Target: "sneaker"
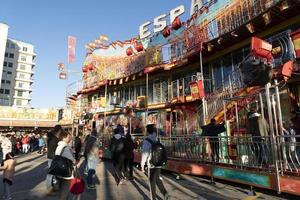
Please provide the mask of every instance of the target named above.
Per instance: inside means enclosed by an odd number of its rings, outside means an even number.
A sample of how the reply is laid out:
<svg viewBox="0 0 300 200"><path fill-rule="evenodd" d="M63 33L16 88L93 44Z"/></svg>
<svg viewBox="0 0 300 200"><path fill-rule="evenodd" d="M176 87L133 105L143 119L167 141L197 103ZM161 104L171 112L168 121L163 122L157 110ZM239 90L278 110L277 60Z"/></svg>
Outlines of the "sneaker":
<svg viewBox="0 0 300 200"><path fill-rule="evenodd" d="M124 185L126 181L125 179L121 179L119 183L119 185Z"/></svg>
<svg viewBox="0 0 300 200"><path fill-rule="evenodd" d="M91 189L89 190L94 189L95 189L95 185L89 185L88 184L87 189Z"/></svg>
<svg viewBox="0 0 300 200"><path fill-rule="evenodd" d="M166 194L163 199L164 200L169 200L170 199L170 195L168 194Z"/></svg>

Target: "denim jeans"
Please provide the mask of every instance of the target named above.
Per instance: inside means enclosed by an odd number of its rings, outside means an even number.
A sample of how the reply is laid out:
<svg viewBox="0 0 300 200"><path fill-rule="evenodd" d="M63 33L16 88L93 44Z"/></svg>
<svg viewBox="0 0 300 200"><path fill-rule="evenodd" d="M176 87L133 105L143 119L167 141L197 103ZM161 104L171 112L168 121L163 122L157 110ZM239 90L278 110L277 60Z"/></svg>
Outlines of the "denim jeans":
<svg viewBox="0 0 300 200"><path fill-rule="evenodd" d="M93 185L93 177L95 173L95 170L94 169L90 169L88 170L87 183L89 185Z"/></svg>

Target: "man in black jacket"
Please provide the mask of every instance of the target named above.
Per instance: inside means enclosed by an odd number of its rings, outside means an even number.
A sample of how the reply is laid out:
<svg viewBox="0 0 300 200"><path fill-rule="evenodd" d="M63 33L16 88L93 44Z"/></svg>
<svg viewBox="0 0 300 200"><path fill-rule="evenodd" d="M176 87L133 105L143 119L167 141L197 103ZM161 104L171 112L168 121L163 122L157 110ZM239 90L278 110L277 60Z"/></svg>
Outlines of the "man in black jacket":
<svg viewBox="0 0 300 200"><path fill-rule="evenodd" d="M52 131L47 134L47 149L48 167L50 168L52 161L55 155L55 153L59 139L58 140L59 135L62 130L62 128L60 125L56 125ZM52 195L54 193L52 185L53 176L48 174L47 175L46 179L48 195Z"/></svg>
<svg viewBox="0 0 300 200"><path fill-rule="evenodd" d="M217 124L215 119L211 119L211 120L210 124L207 125L202 127L202 128L204 131L204 135L209 137L209 140L212 151L212 161L217 162L219 162L219 140L218 135L226 130L224 124L226 122L220 123L222 124Z"/></svg>

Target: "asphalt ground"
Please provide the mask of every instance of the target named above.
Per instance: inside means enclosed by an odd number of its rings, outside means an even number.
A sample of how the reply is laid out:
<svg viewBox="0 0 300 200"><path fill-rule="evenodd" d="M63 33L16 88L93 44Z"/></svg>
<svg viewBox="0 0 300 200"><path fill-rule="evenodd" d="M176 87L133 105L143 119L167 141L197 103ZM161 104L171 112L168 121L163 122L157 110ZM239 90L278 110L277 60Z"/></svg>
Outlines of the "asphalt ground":
<svg viewBox="0 0 300 200"><path fill-rule="evenodd" d="M195 176L180 175L168 172L164 172L162 178L167 190L171 196L169 200L193 200L197 199L202 200L255 200L269 199L271 200L300 199L300 197L283 194L279 195L272 191L255 189L256 195L249 195L250 188L244 185L229 183L225 181L215 180L215 184L211 184L209 179ZM97 167L95 180L96 182L96 189L92 190L87 190L80 196L74 197L74 199L89 200L149 200L149 185L147 176L136 168L134 171L134 175L135 179L132 181L127 181L125 185L117 186L114 177L114 170L110 161L101 161ZM16 157L17 162L16 173L11 189L13 198L15 200L54 200L59 198L56 196L46 196L46 183L45 183L47 168L47 161L46 156L40 155L34 152L29 154ZM0 193L3 194L3 187L0 186ZM160 193L158 199L163 199Z"/></svg>

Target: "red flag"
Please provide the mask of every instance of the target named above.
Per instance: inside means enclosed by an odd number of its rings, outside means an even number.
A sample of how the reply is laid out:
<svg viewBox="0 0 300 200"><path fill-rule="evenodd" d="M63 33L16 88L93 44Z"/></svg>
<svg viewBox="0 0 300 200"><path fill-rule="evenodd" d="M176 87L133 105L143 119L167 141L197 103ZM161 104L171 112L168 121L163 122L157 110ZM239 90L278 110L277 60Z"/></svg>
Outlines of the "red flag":
<svg viewBox="0 0 300 200"><path fill-rule="evenodd" d="M76 41L76 37L72 36L68 36L68 62L69 64L74 63L75 57L75 53Z"/></svg>

